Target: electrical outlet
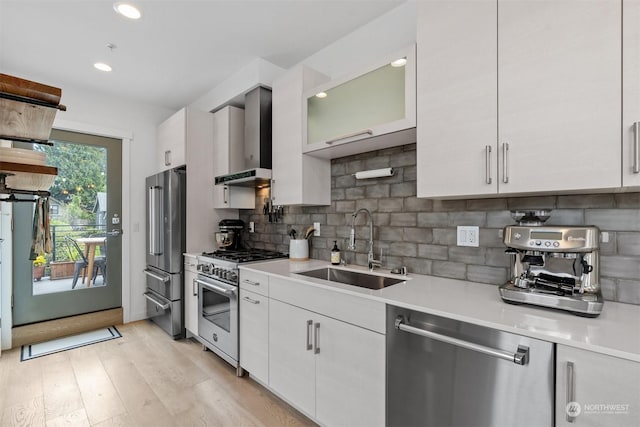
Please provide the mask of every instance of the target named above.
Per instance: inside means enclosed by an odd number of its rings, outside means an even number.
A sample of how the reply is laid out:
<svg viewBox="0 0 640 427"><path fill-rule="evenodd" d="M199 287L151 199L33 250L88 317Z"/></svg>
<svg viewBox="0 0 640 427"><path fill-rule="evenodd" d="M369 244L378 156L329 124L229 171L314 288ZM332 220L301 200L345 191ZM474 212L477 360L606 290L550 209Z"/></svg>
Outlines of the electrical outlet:
<svg viewBox="0 0 640 427"><path fill-rule="evenodd" d="M249 233L254 233L255 231L255 223L252 221L250 221L249 224Z"/></svg>
<svg viewBox="0 0 640 427"><path fill-rule="evenodd" d="M315 236L317 237L321 235L320 232L320 223L318 222L314 222L313 226L314 230L313 236Z"/></svg>
<svg viewBox="0 0 640 427"><path fill-rule="evenodd" d="M457 245L462 246L479 247L479 226L457 226Z"/></svg>

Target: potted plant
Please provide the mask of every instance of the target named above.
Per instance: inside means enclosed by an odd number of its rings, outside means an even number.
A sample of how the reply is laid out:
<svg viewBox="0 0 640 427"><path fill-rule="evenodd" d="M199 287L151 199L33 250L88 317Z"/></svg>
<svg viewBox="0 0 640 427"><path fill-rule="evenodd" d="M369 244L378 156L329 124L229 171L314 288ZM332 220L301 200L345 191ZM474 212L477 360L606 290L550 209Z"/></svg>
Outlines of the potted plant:
<svg viewBox="0 0 640 427"><path fill-rule="evenodd" d="M46 260L44 256L42 255L38 255L34 261L33 259L33 280L38 281L40 281L44 275Z"/></svg>

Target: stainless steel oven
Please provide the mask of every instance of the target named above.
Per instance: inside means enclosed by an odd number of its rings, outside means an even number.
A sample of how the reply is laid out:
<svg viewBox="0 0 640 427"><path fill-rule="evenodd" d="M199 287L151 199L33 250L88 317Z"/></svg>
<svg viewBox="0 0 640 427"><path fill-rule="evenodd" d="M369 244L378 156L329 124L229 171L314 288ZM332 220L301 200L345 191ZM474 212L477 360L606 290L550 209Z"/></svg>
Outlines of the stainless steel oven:
<svg viewBox="0 0 640 427"><path fill-rule="evenodd" d="M222 281L200 273L196 281L198 285L198 326L199 336L209 344L211 349L228 362L237 367L238 362L238 290L237 286Z"/></svg>
<svg viewBox="0 0 640 427"><path fill-rule="evenodd" d="M239 362L239 310L238 287L239 283L238 268L240 264L285 257L283 253L263 250L244 250L220 250L198 256L198 275L196 281L198 288L198 335L202 344L236 368L238 377L244 374Z"/></svg>

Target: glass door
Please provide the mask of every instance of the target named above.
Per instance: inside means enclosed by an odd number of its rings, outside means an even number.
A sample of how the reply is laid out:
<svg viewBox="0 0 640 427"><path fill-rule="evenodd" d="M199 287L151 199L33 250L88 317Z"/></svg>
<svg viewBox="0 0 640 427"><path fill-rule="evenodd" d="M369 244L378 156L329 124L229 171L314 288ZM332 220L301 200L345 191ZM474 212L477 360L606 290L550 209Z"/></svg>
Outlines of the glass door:
<svg viewBox="0 0 640 427"><path fill-rule="evenodd" d="M116 139L65 131L53 130L50 138L54 146L34 145L33 149L46 153L46 164L58 168L58 175L50 190L49 205L52 251L48 254L39 254L34 261L30 259L34 205L30 203L14 203L13 264L13 292L14 296L13 323L16 326L120 307L122 298L121 269L122 254L120 233L122 173L122 141Z"/></svg>

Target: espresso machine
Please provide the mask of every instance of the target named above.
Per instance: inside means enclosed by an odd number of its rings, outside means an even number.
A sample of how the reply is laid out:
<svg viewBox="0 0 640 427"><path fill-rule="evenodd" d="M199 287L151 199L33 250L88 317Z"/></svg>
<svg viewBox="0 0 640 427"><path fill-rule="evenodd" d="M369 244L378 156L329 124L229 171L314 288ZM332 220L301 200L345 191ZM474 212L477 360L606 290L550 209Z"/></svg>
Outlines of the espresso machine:
<svg viewBox="0 0 640 427"><path fill-rule="evenodd" d="M555 226L543 225L550 215L548 209L539 211L513 211L512 216L519 224L504 227L504 243L507 247L506 253L512 256L512 278L498 289L502 299L509 303L529 304L569 311L577 315L589 317L596 317L601 313L604 303L600 289L599 278L599 229L594 226Z"/></svg>

